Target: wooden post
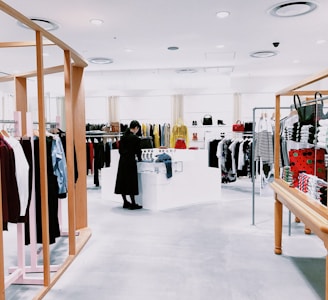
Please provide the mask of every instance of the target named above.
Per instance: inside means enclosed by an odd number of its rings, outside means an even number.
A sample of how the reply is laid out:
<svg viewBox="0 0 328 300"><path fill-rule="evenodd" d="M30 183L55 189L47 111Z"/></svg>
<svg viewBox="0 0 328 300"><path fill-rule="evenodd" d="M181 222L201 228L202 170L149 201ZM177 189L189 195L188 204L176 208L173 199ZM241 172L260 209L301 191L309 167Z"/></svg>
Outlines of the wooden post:
<svg viewBox="0 0 328 300"><path fill-rule="evenodd" d="M36 31L36 48L37 56L36 54L37 66L37 82L38 104L39 137L40 169L40 178L41 200L42 228L43 257L44 273L44 285L48 286L50 282L50 262L49 239L49 227L48 204L48 195L47 172L47 163L46 140L46 127L45 116L44 93L44 83L43 60L43 54L42 35L40 31Z"/></svg>
<svg viewBox="0 0 328 300"><path fill-rule="evenodd" d="M70 51L66 50L64 52L64 67L65 89L65 101L66 123L66 159L67 163L68 197L68 213L69 217L68 224L69 246L69 255L76 255L75 231L76 227L75 223L75 197L74 174L74 146L73 139L74 141L73 133L74 129L73 124L73 118L72 87L72 77L71 60Z"/></svg>
<svg viewBox="0 0 328 300"><path fill-rule="evenodd" d="M277 195L275 192L274 216L275 236L275 254L282 254L282 203L277 199Z"/></svg>
<svg viewBox="0 0 328 300"><path fill-rule="evenodd" d="M75 186L76 208L76 228L80 229L88 227L87 216L87 179L85 174L87 174L86 165L86 148L85 143L86 139L85 130L85 99L83 81L83 74L84 68L74 66L72 67L73 73L72 71L73 87L72 91L73 99L73 106L74 137L74 142L76 150L76 156L78 168L78 179ZM74 117L75 116L80 116L78 117Z"/></svg>
<svg viewBox="0 0 328 300"><path fill-rule="evenodd" d="M27 124L26 120L27 106L27 79L24 77L15 77L15 88L16 92L15 96L16 100L16 111L20 111L21 113L21 120L22 136L26 135L27 133L26 124Z"/></svg>

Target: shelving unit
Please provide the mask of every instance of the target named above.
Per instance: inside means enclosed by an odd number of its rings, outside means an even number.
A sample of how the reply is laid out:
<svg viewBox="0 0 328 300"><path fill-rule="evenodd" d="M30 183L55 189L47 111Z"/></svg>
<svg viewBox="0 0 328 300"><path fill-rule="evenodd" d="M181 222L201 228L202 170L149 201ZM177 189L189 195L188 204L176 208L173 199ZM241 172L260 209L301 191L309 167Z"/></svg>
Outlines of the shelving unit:
<svg viewBox="0 0 328 300"><path fill-rule="evenodd" d="M274 192L275 204L274 208L275 222L275 254L282 254L282 226L283 206L287 207L292 213L304 223L306 233L313 232L322 240L327 250L328 250L328 208L320 204L319 202L312 199L305 194L294 188L292 188L284 181L280 177L279 158L280 160L280 143L275 143L274 148L274 163L275 167L274 174L274 180L271 186ZM318 74L304 80L281 91L276 94L276 102L275 111L276 121L275 125L278 129L280 125L280 105L281 97L291 97L291 104L292 102L292 97L295 93L301 96L314 96L315 92L319 92L323 95L328 95L328 90L323 90L319 88L317 90L313 90L314 85L319 86L322 80L328 77L328 69ZM326 300L328 300L328 256L326 256ZM275 130L275 140L280 141L279 131Z"/></svg>

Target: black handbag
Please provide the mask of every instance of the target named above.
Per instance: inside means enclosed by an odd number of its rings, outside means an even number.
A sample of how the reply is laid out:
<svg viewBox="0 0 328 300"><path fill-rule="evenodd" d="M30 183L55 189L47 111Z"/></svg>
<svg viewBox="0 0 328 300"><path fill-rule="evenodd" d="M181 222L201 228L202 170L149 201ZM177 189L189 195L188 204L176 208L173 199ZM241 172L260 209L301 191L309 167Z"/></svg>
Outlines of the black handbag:
<svg viewBox="0 0 328 300"><path fill-rule="evenodd" d="M203 119L203 125L212 125L213 123L212 116L208 114L204 116Z"/></svg>
<svg viewBox="0 0 328 300"><path fill-rule="evenodd" d="M244 125L244 131L247 132L252 132L253 130L253 122L245 122Z"/></svg>
<svg viewBox="0 0 328 300"><path fill-rule="evenodd" d="M314 125L321 119L325 117L323 111L323 103L322 99L319 99L307 105L302 105L301 101L300 100L299 95L295 94L293 99L295 108L297 111L299 118L299 122L303 125L310 125L310 124ZM317 99L317 95L318 96L322 97L320 93L316 91L315 95L315 99Z"/></svg>

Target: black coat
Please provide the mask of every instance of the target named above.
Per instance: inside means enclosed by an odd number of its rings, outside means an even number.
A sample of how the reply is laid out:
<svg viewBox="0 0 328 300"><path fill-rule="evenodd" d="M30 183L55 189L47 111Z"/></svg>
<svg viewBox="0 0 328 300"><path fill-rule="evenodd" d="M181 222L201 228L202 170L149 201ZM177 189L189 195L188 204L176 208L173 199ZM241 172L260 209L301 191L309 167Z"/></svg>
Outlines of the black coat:
<svg viewBox="0 0 328 300"><path fill-rule="evenodd" d="M134 195L139 195L138 185L138 181L137 166L136 157L141 162L141 155L140 138L132 133L128 129L124 134L119 143L119 149L120 157L118 167L115 189L115 194Z"/></svg>

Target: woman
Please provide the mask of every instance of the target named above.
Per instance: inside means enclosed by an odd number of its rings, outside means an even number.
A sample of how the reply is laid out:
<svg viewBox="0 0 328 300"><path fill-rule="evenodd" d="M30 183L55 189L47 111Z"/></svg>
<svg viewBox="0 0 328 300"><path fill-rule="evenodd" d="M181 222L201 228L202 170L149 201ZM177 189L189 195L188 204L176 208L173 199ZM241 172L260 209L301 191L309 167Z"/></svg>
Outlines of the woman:
<svg viewBox="0 0 328 300"><path fill-rule="evenodd" d="M137 167L136 156L139 162L141 159L141 155L140 138L136 135L141 127L138 121L132 120L130 124L129 128L125 131L119 143L119 149L120 157L118 167L115 189L115 194L121 194L124 202L123 204L123 208L134 209L139 209L143 207L135 203L135 195L139 195L138 184L138 180ZM127 195L129 195L131 199L131 204L127 199Z"/></svg>

